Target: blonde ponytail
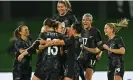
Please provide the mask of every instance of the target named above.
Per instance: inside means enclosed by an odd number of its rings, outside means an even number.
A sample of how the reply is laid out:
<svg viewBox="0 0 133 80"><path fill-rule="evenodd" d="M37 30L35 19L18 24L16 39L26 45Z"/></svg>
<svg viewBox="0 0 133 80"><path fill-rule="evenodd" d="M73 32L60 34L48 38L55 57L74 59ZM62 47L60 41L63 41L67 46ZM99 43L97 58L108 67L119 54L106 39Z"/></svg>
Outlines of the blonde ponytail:
<svg viewBox="0 0 133 80"><path fill-rule="evenodd" d="M126 19L123 19L117 23L115 23L115 28L117 33L120 29L127 27L128 27L128 22L129 20L125 18Z"/></svg>
<svg viewBox="0 0 133 80"><path fill-rule="evenodd" d="M107 23L107 25L108 25L114 29L114 32L118 32L120 29L128 27L128 22L129 20L125 18L126 19L123 19L117 23Z"/></svg>

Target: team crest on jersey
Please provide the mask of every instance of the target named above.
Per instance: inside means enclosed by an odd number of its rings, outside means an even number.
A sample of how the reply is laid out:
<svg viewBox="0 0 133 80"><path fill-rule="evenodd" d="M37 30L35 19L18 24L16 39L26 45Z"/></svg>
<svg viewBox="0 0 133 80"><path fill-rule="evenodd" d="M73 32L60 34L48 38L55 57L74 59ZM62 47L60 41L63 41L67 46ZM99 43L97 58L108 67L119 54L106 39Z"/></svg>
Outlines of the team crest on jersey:
<svg viewBox="0 0 133 80"><path fill-rule="evenodd" d="M89 38L93 38L93 36L89 36Z"/></svg>
<svg viewBox="0 0 133 80"><path fill-rule="evenodd" d="M115 70L115 74L116 73L120 72L120 68L116 68Z"/></svg>
<svg viewBox="0 0 133 80"><path fill-rule="evenodd" d="M82 37L81 39L80 37L79 42L83 42Z"/></svg>

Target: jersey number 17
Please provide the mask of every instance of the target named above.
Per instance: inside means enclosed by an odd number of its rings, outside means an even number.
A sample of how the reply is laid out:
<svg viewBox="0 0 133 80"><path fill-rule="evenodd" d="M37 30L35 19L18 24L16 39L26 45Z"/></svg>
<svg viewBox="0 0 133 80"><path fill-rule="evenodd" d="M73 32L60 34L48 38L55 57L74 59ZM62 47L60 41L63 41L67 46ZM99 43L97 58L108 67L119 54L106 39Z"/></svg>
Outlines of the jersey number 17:
<svg viewBox="0 0 133 80"><path fill-rule="evenodd" d="M88 38L82 38L84 46L85 44L86 46Z"/></svg>

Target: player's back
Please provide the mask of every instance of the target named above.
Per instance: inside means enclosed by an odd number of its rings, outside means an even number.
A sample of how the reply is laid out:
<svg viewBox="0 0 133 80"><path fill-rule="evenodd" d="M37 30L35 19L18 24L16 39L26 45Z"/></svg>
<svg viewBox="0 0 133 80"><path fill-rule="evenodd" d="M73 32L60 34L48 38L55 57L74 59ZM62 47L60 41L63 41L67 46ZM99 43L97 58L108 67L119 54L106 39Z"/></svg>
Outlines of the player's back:
<svg viewBox="0 0 133 80"><path fill-rule="evenodd" d="M58 63L59 65L60 50L60 46L51 46L46 48L42 51L41 55L41 59L42 57L41 62L45 67L45 63L47 65L51 65L48 67L52 67L52 65L56 67L57 67ZM43 33L40 35L40 39L41 38L44 40L49 40L62 39L62 37L63 35L54 31L48 31Z"/></svg>

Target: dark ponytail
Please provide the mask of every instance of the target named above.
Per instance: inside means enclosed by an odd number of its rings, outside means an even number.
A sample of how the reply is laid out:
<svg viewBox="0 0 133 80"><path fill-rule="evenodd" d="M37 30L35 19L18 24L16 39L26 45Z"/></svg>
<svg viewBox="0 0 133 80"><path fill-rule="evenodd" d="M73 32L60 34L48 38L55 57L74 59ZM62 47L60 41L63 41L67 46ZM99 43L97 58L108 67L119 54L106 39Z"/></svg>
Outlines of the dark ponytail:
<svg viewBox="0 0 133 80"><path fill-rule="evenodd" d="M23 26L27 26L24 24L19 25L17 28L16 28L14 32L14 36L15 38L19 38L21 36L19 32L21 32Z"/></svg>
<svg viewBox="0 0 133 80"><path fill-rule="evenodd" d="M43 25L50 27L53 27L54 29L58 27L59 23L57 21L50 18L48 18L44 20Z"/></svg>
<svg viewBox="0 0 133 80"><path fill-rule="evenodd" d="M7 50L7 53L11 55L15 55L15 52L16 50L14 45L17 38L19 38L21 36L19 32L21 31L23 26L25 26L24 22L20 21L22 22L18 22L20 23L16 26L18 26L15 30L13 34L13 37L9 40L9 44L10 44Z"/></svg>

